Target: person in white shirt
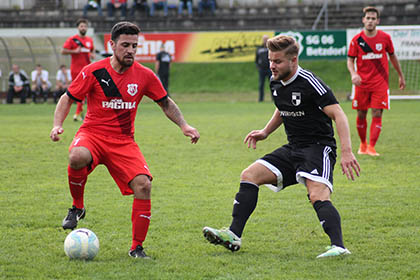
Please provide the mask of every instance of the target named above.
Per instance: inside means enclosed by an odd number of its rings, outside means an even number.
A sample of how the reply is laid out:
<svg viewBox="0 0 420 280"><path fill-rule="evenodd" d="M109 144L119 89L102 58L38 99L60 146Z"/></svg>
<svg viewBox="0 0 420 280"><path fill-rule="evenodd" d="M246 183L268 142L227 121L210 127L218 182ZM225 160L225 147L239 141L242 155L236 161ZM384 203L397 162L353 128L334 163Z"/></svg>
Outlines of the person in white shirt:
<svg viewBox="0 0 420 280"><path fill-rule="evenodd" d="M72 81L70 69L69 69L63 64L57 72L56 77L56 84L55 91L53 95L54 99L54 103L57 103L57 101L66 90Z"/></svg>
<svg viewBox="0 0 420 280"><path fill-rule="evenodd" d="M49 75L49 74L47 70L42 69L42 66L38 63L35 70L31 72L32 84L32 94L33 102L36 103L36 98L41 95L43 96L44 102L46 102L48 97L49 92L51 88L51 84L49 80L48 81Z"/></svg>
<svg viewBox="0 0 420 280"><path fill-rule="evenodd" d="M27 75L24 70L21 70L19 66L15 64L12 65L12 70L9 74L9 89L7 95L7 104L13 104L13 99L15 95L20 95L21 102L22 104L26 103L26 98L28 94L29 90L29 80Z"/></svg>

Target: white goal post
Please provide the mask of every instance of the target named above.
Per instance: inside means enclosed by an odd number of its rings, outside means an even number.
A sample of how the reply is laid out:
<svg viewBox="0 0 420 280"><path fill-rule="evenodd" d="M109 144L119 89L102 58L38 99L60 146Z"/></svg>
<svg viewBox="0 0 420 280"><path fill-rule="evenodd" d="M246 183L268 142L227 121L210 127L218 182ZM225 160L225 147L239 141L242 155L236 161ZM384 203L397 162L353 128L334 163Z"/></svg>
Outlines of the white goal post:
<svg viewBox="0 0 420 280"><path fill-rule="evenodd" d="M387 33L391 36L396 54L399 61L406 80L406 95L396 95L390 94L390 99L420 99L420 29L420 25L412 25L410 26L377 26L377 28ZM347 46L349 46L352 38L362 30L360 29L347 29Z"/></svg>

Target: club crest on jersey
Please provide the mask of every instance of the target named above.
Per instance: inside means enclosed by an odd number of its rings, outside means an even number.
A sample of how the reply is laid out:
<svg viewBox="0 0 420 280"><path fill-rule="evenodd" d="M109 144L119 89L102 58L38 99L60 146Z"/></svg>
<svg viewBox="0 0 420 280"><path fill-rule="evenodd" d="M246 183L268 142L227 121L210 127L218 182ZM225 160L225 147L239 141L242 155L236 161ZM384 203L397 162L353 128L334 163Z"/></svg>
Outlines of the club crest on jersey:
<svg viewBox="0 0 420 280"><path fill-rule="evenodd" d="M292 92L292 99L291 101L294 106L299 106L301 103L301 93L299 92Z"/></svg>
<svg viewBox="0 0 420 280"><path fill-rule="evenodd" d="M376 45L376 49L377 51L381 51L382 49L382 43L377 43Z"/></svg>
<svg viewBox="0 0 420 280"><path fill-rule="evenodd" d="M127 93L131 95L132 96L136 95L136 94L138 90L138 85L136 84L128 84L127 86L128 88Z"/></svg>

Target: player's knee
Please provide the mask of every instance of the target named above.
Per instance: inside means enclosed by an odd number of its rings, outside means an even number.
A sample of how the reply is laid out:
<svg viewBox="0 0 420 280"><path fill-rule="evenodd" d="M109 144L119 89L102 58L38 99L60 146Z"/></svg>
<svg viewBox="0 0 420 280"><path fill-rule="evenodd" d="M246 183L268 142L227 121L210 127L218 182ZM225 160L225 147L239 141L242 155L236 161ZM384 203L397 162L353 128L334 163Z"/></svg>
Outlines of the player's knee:
<svg viewBox="0 0 420 280"><path fill-rule="evenodd" d="M255 174L256 173L251 170L253 169L249 167L245 169L244 169L241 174L240 179L242 181L251 182L255 183L256 179L257 179Z"/></svg>
<svg viewBox="0 0 420 280"><path fill-rule="evenodd" d="M148 176L142 175L137 175L129 184L131 189L133 190L135 198L143 199L147 199L150 198L151 188L151 182Z"/></svg>
<svg viewBox="0 0 420 280"><path fill-rule="evenodd" d="M71 168L78 169L82 168L88 165L91 160L90 152L86 149L73 148L70 152L69 157L69 164Z"/></svg>

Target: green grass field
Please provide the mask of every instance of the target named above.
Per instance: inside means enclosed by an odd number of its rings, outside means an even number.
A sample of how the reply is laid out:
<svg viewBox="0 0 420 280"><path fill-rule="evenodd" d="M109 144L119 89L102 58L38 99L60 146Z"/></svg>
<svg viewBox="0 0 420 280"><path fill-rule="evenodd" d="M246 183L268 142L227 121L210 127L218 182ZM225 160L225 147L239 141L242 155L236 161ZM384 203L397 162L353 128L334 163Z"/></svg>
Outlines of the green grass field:
<svg viewBox="0 0 420 280"><path fill-rule="evenodd" d="M265 141L259 143L257 150L249 150L241 141L250 130L263 127L272 114L274 107L270 102L261 103L249 102L256 96L255 92L242 95L234 102L210 100L201 102L174 94L187 120L201 132L199 144L191 145L176 126L167 120L157 105L147 101L140 106L136 123L136 139L146 158L154 176L152 192L152 222L144 247L153 260L132 260L127 254L131 240L131 213L132 197L123 197L104 166L99 166L89 177L85 192L86 218L78 225L93 230L100 240L100 253L90 262L69 260L63 250L63 243L68 232L61 229L61 222L71 204L67 183L67 163L68 147L79 124L69 118L64 124L65 132L60 142L54 144L49 138L54 108L52 104L32 105L0 105L0 155L1 159L0 180L0 279L420 279L420 233L419 172L420 160L419 139L420 101L393 101L391 111L384 113L383 131L376 147L381 157L358 156L363 174L354 182L346 180L337 163L335 173L335 191L332 198L341 215L345 244L353 254L344 258L316 260L316 255L324 251L328 241L306 196L305 187L297 185L275 194L262 186L257 208L245 228L242 250L234 253L207 243L201 235L202 226L222 227L230 224L233 198L238 189L240 172L257 158L285 143L284 129L280 128ZM350 102L341 103L351 123L353 150L357 150L358 143L355 128L355 113L350 108Z"/></svg>

